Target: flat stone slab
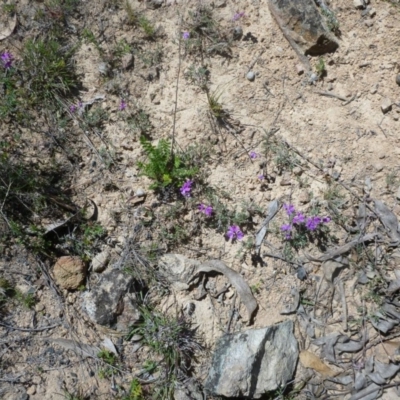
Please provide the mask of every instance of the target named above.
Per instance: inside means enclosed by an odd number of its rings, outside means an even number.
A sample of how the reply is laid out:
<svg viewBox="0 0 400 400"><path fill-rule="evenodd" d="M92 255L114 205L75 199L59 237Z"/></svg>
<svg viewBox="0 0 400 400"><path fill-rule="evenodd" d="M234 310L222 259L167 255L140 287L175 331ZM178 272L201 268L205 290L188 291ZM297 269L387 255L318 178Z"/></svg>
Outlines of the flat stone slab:
<svg viewBox="0 0 400 400"><path fill-rule="evenodd" d="M282 323L260 329L253 329L233 334L224 335L217 343L209 373L205 383L205 389L210 394L218 396L259 398L263 394L283 386L292 379L297 363L299 354L298 345L293 333L293 322L289 320Z"/></svg>

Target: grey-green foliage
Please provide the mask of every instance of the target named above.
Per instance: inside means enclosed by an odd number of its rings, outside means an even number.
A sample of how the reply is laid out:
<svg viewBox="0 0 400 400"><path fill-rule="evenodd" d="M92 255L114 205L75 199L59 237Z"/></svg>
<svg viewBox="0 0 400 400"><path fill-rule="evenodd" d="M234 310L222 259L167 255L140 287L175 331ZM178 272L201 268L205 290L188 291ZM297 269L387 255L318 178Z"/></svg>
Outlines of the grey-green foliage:
<svg viewBox="0 0 400 400"><path fill-rule="evenodd" d="M23 73L28 80L26 89L26 93L31 102L38 104L43 101L47 101L48 104L54 100L58 100L58 96L70 94L69 93L77 87L77 77L72 59L74 49L66 50L56 40L50 39L42 39L29 39L25 44L23 50Z"/></svg>

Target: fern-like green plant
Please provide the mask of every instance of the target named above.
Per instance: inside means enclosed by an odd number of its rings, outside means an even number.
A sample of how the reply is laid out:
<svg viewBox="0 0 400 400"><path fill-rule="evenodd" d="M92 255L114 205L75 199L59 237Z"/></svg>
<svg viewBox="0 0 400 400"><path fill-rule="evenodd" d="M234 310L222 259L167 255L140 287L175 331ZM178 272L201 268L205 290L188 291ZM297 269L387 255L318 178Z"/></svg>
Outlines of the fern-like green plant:
<svg viewBox="0 0 400 400"><path fill-rule="evenodd" d="M187 179L193 177L199 169L194 167L190 168L186 167L182 161L182 158L171 151L171 143L164 139L159 141L157 146L152 145L148 140L141 136L140 142L148 158L146 163L139 162L138 166L143 176L144 175L155 181L150 187L152 190L160 189L169 185L179 186Z"/></svg>

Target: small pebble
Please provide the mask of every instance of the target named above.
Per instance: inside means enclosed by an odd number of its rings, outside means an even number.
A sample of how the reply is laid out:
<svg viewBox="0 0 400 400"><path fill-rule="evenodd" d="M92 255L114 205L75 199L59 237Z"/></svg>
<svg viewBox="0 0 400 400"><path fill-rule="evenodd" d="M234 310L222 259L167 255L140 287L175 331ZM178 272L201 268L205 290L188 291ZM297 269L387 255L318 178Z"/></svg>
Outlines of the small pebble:
<svg viewBox="0 0 400 400"><path fill-rule="evenodd" d="M311 84L315 84L315 81L316 83L318 79L318 75L316 73L312 73L310 77L309 82Z"/></svg>
<svg viewBox="0 0 400 400"><path fill-rule="evenodd" d="M396 81L397 85L399 85L400 87L400 75L399 73L396 77Z"/></svg>
<svg viewBox="0 0 400 400"><path fill-rule="evenodd" d="M246 78L250 81L254 81L255 77L255 73L253 71L249 71L246 76Z"/></svg>
<svg viewBox="0 0 400 400"><path fill-rule="evenodd" d="M363 9L365 8L365 4L363 0L354 0L353 3L355 8L358 9Z"/></svg>
<svg viewBox="0 0 400 400"><path fill-rule="evenodd" d="M233 39L236 40L240 40L240 39L243 35L243 29L239 26L238 26L234 28L232 33L233 35Z"/></svg>
<svg viewBox="0 0 400 400"><path fill-rule="evenodd" d="M110 68L109 64L105 63L106 62L101 62L100 64L99 62L98 68L99 72L104 75L108 75L107 74Z"/></svg>
<svg viewBox="0 0 400 400"><path fill-rule="evenodd" d="M384 114L388 112L392 109L392 105L393 103L390 99L386 98L384 100L381 105L381 109Z"/></svg>
<svg viewBox="0 0 400 400"><path fill-rule="evenodd" d="M146 193L145 192L143 189L140 188L136 190L135 195L135 196L140 197L144 197Z"/></svg>
<svg viewBox="0 0 400 400"><path fill-rule="evenodd" d="M296 67L297 73L298 75L302 75L304 72L304 68L302 64L297 64Z"/></svg>

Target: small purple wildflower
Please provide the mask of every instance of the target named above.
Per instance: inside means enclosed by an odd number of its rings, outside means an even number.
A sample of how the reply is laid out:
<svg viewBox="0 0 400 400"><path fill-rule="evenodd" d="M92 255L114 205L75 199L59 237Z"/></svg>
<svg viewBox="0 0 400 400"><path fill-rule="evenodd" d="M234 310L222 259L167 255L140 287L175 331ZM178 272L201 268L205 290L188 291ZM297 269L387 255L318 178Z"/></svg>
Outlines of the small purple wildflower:
<svg viewBox="0 0 400 400"><path fill-rule="evenodd" d="M328 216L322 218L322 223L329 223L331 220L332 219Z"/></svg>
<svg viewBox="0 0 400 400"><path fill-rule="evenodd" d="M258 179L262 181L263 179L264 181L265 177L263 174L259 174L261 175L258 175Z"/></svg>
<svg viewBox="0 0 400 400"><path fill-rule="evenodd" d="M72 114L73 113L77 110L77 106L72 104L71 106L70 104L69 110Z"/></svg>
<svg viewBox="0 0 400 400"><path fill-rule="evenodd" d="M295 210L294 205L288 204L284 204L283 207L285 210L288 216L293 215L291 214L295 213Z"/></svg>
<svg viewBox="0 0 400 400"><path fill-rule="evenodd" d="M5 69L7 69L11 68L12 64L13 58L12 54L10 52L4 51L6 52L1 53L0 58L3 65Z"/></svg>
<svg viewBox="0 0 400 400"><path fill-rule="evenodd" d="M244 235L243 233L237 225L234 225L230 226L226 235L230 241L235 239L239 240L239 241L243 239Z"/></svg>
<svg viewBox="0 0 400 400"><path fill-rule="evenodd" d="M284 224L281 226L281 230L284 232L290 232L292 229L292 225L288 224Z"/></svg>
<svg viewBox="0 0 400 400"><path fill-rule="evenodd" d="M253 160L257 158L258 156L258 155L255 151L251 151L250 153L249 151L249 157Z"/></svg>
<svg viewBox="0 0 400 400"><path fill-rule="evenodd" d="M305 216L301 213L297 213L293 218L292 222L294 223L292 224L301 224L305 222Z"/></svg>
<svg viewBox="0 0 400 400"><path fill-rule="evenodd" d="M190 197L191 186L193 183L193 181L188 179L182 186L180 189L181 194L185 197Z"/></svg>
<svg viewBox="0 0 400 400"><path fill-rule="evenodd" d="M182 35L183 40L188 40L190 37L190 32L186 31L184 31Z"/></svg>
<svg viewBox="0 0 400 400"><path fill-rule="evenodd" d="M127 105L127 103L123 100L122 99L119 106L119 110L122 111L126 109Z"/></svg>
<svg viewBox="0 0 400 400"><path fill-rule="evenodd" d="M321 218L317 216L315 216L307 218L306 227L308 230L312 231L316 230L322 221L322 219Z"/></svg>
<svg viewBox="0 0 400 400"><path fill-rule="evenodd" d="M232 21L236 21L243 17L245 14L244 10L243 12L239 12L235 13L232 19Z"/></svg>
<svg viewBox="0 0 400 400"><path fill-rule="evenodd" d="M204 204L200 204L198 207L199 211L203 213L208 217L212 217L211 216L213 212L213 207L211 206L205 206Z"/></svg>

